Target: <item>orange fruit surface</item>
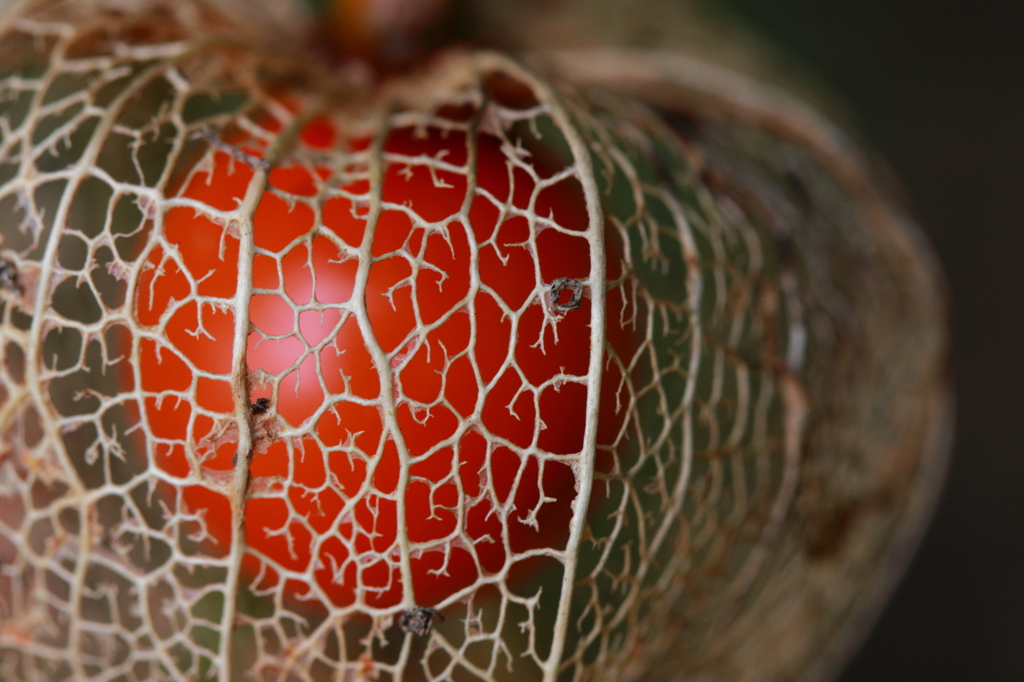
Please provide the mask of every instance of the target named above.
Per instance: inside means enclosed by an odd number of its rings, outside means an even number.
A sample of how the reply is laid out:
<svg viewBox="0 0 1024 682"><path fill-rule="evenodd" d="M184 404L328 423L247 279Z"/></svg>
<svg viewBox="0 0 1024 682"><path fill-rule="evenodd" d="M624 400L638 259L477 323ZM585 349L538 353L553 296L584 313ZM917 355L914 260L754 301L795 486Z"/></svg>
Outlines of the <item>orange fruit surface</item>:
<svg viewBox="0 0 1024 682"><path fill-rule="evenodd" d="M477 139L476 190L468 205L468 222L459 217L468 192L466 175L391 162L385 170L382 197L385 207L368 238L368 205L341 197L324 200L319 217L308 204L289 202L286 196L313 197L329 172L296 164L272 169L255 214L249 330L246 352L256 441L250 468L250 495L245 509L246 575L261 584L277 583L280 569L302 573L312 564L320 587L338 607L353 603L359 585L370 607L395 606L404 589L396 565L381 558L395 552L400 518L401 452L379 404L383 390L393 393L397 425L409 456L409 480L403 499L417 604L433 605L504 569L510 554L566 546L576 486L571 466L558 458L582 452L587 390L584 382L549 380L560 375L587 377L590 348L590 299L551 325L534 282L589 277L590 266L586 210L579 182L572 177L540 192L531 208L534 178L510 166L497 138L481 133ZM149 397L145 414L157 439L156 461L169 475L186 475L185 442L193 442L209 475L226 477L233 467L238 442L224 425L234 409L230 384L216 376L230 374L235 319L228 305L238 288L239 235L185 205L166 212L164 230L179 259L170 261L159 248L139 283L138 322L153 325L174 308L166 327L166 345L142 342L141 385L149 393L186 388L194 378L183 357L209 376L198 377L197 404ZM210 169L193 175L180 196L226 212L241 202L256 170L222 150ZM396 128L384 144L385 156L439 158L456 167L467 164L467 135L451 130ZM233 520L225 494L197 485L184 491L185 506L204 518L208 551L216 553L230 546ZM342 140L332 125L319 118L305 128L302 141L312 148L366 148L367 140ZM531 227L525 216L501 217L505 204L554 220L567 230L540 229L535 254L527 245ZM368 249L371 260L363 294L369 330L351 309L358 287L359 249ZM601 430L612 443L617 428L616 379L606 383ZM611 310L610 341L629 346L632 334ZM389 357L391 385L385 387L369 346L376 345ZM356 196L369 191L365 180L344 188ZM513 580L530 572L526 567L507 567ZM189 300L189 277L198 283L195 300ZM498 506L508 515L506 543ZM554 172L536 163L539 178ZM301 594L306 587L297 583L287 591ZM549 456L522 456L533 448Z"/></svg>

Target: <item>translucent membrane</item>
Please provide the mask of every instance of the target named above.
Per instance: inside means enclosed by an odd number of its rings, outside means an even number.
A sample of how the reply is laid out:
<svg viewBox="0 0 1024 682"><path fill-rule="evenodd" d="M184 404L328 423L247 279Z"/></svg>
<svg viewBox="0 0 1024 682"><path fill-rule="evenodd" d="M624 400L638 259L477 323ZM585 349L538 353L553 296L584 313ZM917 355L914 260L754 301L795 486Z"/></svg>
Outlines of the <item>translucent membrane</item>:
<svg viewBox="0 0 1024 682"><path fill-rule="evenodd" d="M845 180L778 117L667 115L602 92L560 90L496 54L465 54L417 77L367 116L365 98L307 71L239 47L239 32L207 7L184 0L126 8L124 3L32 3L32 19L10 22L0 42L0 678L17 680L282 679L480 680L635 679L652 670L698 677L739 670L732 680L794 679L828 647L875 580L877 560L924 508L939 449L920 446L942 405L940 312L927 268L881 201L861 210L866 185Z"/></svg>

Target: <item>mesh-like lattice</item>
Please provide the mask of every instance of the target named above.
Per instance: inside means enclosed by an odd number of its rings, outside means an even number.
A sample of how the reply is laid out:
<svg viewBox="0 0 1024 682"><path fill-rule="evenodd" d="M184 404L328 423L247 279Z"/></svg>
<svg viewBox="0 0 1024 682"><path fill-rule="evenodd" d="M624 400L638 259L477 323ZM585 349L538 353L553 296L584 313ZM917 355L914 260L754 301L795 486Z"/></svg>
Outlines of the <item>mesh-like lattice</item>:
<svg viewBox="0 0 1024 682"><path fill-rule="evenodd" d="M754 580L794 495L803 419L797 383L805 335L792 264L778 261L772 235L714 192L685 140L630 105L561 94L508 61L491 55L458 59L407 92L367 107L351 82L324 93L222 32L220 18L194 3L155 4L143 15L84 4L58 5L12 21L0 43L0 232L3 236L0 515L0 678L24 680L628 679L669 609L685 608L695 622L733 608Z"/></svg>

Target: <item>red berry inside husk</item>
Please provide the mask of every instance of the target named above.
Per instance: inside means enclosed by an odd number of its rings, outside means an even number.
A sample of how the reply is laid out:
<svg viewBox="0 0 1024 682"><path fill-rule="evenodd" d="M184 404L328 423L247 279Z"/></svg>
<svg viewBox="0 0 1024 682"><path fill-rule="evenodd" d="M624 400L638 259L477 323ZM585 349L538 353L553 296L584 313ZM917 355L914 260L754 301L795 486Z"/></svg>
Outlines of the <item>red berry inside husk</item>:
<svg viewBox="0 0 1024 682"><path fill-rule="evenodd" d="M512 582L529 577L532 568L505 565L513 554L566 546L576 490L571 461L583 448L590 338L590 301L570 286L554 299L535 282L584 282L591 273L587 211L579 181L570 175L535 194L535 185L563 170L541 153L525 170L509 162L510 151L494 135L476 134L475 187L467 202L467 134L460 130L409 127L390 130L383 146L384 168L380 217L370 216L369 182L360 177L320 204L302 203L336 180L327 168L289 165L272 169L253 219L252 295L246 356L255 440L245 518L246 574L264 586L281 580L280 570L304 574L313 562L319 590L337 607L351 605L359 592L370 607L392 607L404 598L397 543L400 522L406 523L416 603L432 606L506 569ZM175 442L156 446L156 460L172 476L188 473L184 443L193 442L207 474L228 477L238 447L229 422L234 407L227 375L231 367L234 314L216 301L232 299L238 288L238 226L221 225L193 209L190 201L228 212L243 200L256 169L244 159L260 157L260 148L217 151L211 168L193 175L180 194L187 204L167 210L163 227L176 258L156 249L138 286L137 321L150 326L176 306L165 327L166 344L143 340L141 378L145 391L182 390L194 379L183 357L211 377L199 376L195 404L150 397L145 408L153 435ZM184 491L185 504L205 520L209 551L216 553L231 545L232 515L224 493L198 486ZM322 117L304 128L301 139L310 150L344 149L357 156L372 144L367 138L347 139ZM368 331L355 313L360 258L371 259L362 292ZM390 392L407 465L383 412L382 391ZM615 434L614 382L606 392L603 431ZM625 353L632 337L614 313L610 339ZM385 387L369 346L376 344L388 359L391 385ZM401 519L399 483L403 465L409 468ZM198 283L196 300L188 300L188 277ZM556 317L544 311L562 303ZM298 582L288 592L307 590Z"/></svg>

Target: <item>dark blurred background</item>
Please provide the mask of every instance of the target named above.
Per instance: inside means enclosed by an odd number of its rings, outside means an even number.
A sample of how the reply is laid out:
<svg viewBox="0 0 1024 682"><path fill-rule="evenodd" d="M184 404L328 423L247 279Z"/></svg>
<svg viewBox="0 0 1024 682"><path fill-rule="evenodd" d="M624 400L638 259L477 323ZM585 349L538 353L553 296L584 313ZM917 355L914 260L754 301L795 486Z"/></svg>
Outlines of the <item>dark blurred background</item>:
<svg viewBox="0 0 1024 682"><path fill-rule="evenodd" d="M902 182L912 210L937 249L951 288L958 412L953 457L944 494L924 542L879 623L840 681L845 682L1022 682L1024 674L1024 409L1024 205L1024 3L1010 0L976 2L864 0L843 3L806 0L705 0L704 4L728 10L836 94L867 143L886 160Z"/></svg>

